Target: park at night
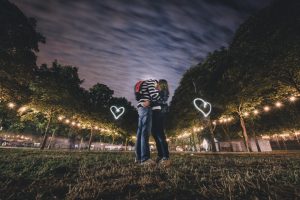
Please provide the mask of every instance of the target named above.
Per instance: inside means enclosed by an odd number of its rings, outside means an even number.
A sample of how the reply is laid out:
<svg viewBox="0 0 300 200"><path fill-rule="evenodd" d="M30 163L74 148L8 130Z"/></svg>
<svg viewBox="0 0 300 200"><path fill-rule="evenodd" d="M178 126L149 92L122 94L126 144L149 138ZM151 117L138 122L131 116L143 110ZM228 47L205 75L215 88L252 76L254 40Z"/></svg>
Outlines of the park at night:
<svg viewBox="0 0 300 200"><path fill-rule="evenodd" d="M247 199L252 200L289 199L300 200L300 0L156 0L117 0L91 1L77 0L72 1L54 0L49 1L31 0L0 0L0 199L183 199Z"/></svg>

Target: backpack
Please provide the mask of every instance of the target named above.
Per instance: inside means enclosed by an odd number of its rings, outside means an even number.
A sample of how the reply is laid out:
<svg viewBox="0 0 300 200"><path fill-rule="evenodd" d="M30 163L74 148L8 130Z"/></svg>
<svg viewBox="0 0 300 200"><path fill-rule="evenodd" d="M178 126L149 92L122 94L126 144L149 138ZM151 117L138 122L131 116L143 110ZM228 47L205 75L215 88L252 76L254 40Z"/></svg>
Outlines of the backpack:
<svg viewBox="0 0 300 200"><path fill-rule="evenodd" d="M135 95L136 100L139 101L142 97L143 93L142 95L141 87L144 81L138 81L135 85L134 89Z"/></svg>

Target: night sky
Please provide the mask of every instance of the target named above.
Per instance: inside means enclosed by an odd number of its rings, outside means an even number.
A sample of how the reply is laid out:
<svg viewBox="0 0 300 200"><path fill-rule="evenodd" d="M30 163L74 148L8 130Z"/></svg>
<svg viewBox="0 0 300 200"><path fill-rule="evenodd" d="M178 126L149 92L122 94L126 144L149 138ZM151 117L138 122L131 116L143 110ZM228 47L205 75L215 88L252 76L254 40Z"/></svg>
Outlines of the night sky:
<svg viewBox="0 0 300 200"><path fill-rule="evenodd" d="M159 79L163 78L168 80L172 94L178 85L183 73L191 66L203 61L207 54L223 46L227 47L233 36L235 31L242 22L260 9L269 4L271 0L47 0L12 0L26 15L38 19L38 29L46 38L46 45L40 45L40 51L38 55L38 64L45 63L49 64L56 59L62 64L78 66L81 79L85 79L83 85L86 89L98 82L105 84L115 91L115 96L124 96L135 104L133 89L134 84L139 80L152 78Z"/></svg>

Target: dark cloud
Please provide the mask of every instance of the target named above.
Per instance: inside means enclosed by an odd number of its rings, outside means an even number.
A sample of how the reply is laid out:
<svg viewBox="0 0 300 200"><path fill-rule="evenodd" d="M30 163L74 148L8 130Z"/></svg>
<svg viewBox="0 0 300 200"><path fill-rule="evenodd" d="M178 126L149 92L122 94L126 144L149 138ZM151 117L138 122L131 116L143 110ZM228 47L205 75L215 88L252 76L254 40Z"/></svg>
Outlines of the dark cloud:
<svg viewBox="0 0 300 200"><path fill-rule="evenodd" d="M29 16L37 18L39 31L47 37L47 45L41 45L38 59L38 63L50 63L56 58L60 63L78 66L81 78L86 80L83 85L87 88L98 82L106 84L115 91L116 96L124 96L134 102L134 98L132 89L135 82L141 79L156 78L163 78L169 81L172 91L177 87L182 75L189 67L202 61L208 53L223 46L227 46L239 25L251 14L268 4L271 0L190 0L186 1L178 0L103 0L99 1L95 0L51 0L47 1L35 0L11 0Z"/></svg>

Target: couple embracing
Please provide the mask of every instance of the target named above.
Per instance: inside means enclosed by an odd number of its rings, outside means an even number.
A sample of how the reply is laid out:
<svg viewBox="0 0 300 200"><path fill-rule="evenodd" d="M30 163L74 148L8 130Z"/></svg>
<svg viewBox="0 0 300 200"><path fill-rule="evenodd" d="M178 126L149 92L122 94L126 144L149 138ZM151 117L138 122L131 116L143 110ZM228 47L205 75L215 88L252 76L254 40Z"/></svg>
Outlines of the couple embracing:
<svg viewBox="0 0 300 200"><path fill-rule="evenodd" d="M158 81L156 80L151 80L139 81L135 86L135 95L138 102L137 108L139 117L138 122L137 138L135 147L136 155L136 163L140 163L142 165L154 165L158 164L166 167L170 166L171 163L169 159L169 152L165 134L164 131L164 117L168 107L167 102L169 94L168 84L166 80L162 79ZM158 155L154 162L150 157L150 153L149 140L150 132L155 140Z"/></svg>

